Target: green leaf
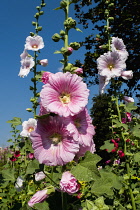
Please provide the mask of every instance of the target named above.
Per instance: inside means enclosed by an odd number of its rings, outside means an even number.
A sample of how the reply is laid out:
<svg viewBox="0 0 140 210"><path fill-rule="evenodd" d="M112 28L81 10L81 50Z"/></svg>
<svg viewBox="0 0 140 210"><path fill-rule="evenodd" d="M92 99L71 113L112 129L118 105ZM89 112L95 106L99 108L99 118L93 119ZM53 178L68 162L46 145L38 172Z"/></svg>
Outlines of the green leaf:
<svg viewBox="0 0 140 210"><path fill-rule="evenodd" d="M132 131L134 136L139 137L140 139L140 124L137 124L133 129Z"/></svg>
<svg viewBox="0 0 140 210"><path fill-rule="evenodd" d="M58 10L62 8L60 7L58 7L52 10Z"/></svg>
<svg viewBox="0 0 140 210"><path fill-rule="evenodd" d="M109 153L110 152L112 151L113 148L114 150L114 144L109 141L111 140L108 140L104 142L105 144L99 148L102 150L107 149Z"/></svg>
<svg viewBox="0 0 140 210"><path fill-rule="evenodd" d="M6 121L8 122L6 123L10 123L17 126L18 125L22 124L21 118L15 117L13 117L13 120Z"/></svg>
<svg viewBox="0 0 140 210"><path fill-rule="evenodd" d="M2 175L5 180L6 181L10 181L14 182L15 180L15 175L14 177L15 170L13 169L7 169L9 168L2 170Z"/></svg>
<svg viewBox="0 0 140 210"><path fill-rule="evenodd" d="M55 54L61 54L61 51L56 50L54 53Z"/></svg>
<svg viewBox="0 0 140 210"><path fill-rule="evenodd" d="M72 167L71 172L76 178L77 179L80 181L84 181L88 182L94 180L95 180L99 177L100 177L99 171L98 170L96 166L96 165L101 159L98 155L90 153L91 152L86 152L84 159L85 160L83 160L77 165Z"/></svg>
<svg viewBox="0 0 140 210"><path fill-rule="evenodd" d="M140 152L139 152L135 154L134 155L134 162L139 162L140 164Z"/></svg>
<svg viewBox="0 0 140 210"><path fill-rule="evenodd" d="M42 202L44 203L38 203L33 206L38 210L41 210L39 209L44 210L49 210L49 207L47 202Z"/></svg>
<svg viewBox="0 0 140 210"><path fill-rule="evenodd" d="M39 162L35 159L30 162L29 163L27 167L26 174L26 175L29 174L33 174L37 168L38 170L39 168Z"/></svg>
<svg viewBox="0 0 140 210"><path fill-rule="evenodd" d="M75 28L76 30L77 31L82 32L79 28Z"/></svg>
<svg viewBox="0 0 140 210"><path fill-rule="evenodd" d="M131 112L132 110L136 110L137 108L137 106L134 106L134 102L130 102L126 104L126 109L125 107L126 112Z"/></svg>

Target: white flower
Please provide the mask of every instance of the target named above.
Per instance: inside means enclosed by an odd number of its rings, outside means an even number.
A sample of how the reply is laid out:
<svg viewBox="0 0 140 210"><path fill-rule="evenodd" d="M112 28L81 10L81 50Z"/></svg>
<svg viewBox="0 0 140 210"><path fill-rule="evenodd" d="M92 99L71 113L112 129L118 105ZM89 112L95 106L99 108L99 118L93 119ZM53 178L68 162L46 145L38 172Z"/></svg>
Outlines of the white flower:
<svg viewBox="0 0 140 210"><path fill-rule="evenodd" d="M40 59L40 64L44 67L48 65L48 60L46 59L42 59L41 61Z"/></svg>
<svg viewBox="0 0 140 210"><path fill-rule="evenodd" d="M42 172L44 171L41 171L35 174L35 180L38 181L39 181L45 178L47 176Z"/></svg>
<svg viewBox="0 0 140 210"><path fill-rule="evenodd" d="M21 67L20 70L19 74L17 75L23 78L29 74L30 70L31 69L25 69Z"/></svg>
<svg viewBox="0 0 140 210"><path fill-rule="evenodd" d="M25 48L23 52L20 56L22 58L20 59L25 59L28 55L27 51L26 50Z"/></svg>
<svg viewBox="0 0 140 210"><path fill-rule="evenodd" d="M37 121L35 119L31 118L30 117L28 121L24 121L22 124L23 128L22 132L19 134L24 137L29 137L31 132L34 131L37 125Z"/></svg>
<svg viewBox="0 0 140 210"><path fill-rule="evenodd" d="M106 77L99 75L99 90L100 94L103 94L105 89L106 85L109 83L110 79L109 77Z"/></svg>
<svg viewBox="0 0 140 210"><path fill-rule="evenodd" d="M124 96L123 101L124 99L125 103L135 102L134 101L134 99L132 97Z"/></svg>
<svg viewBox="0 0 140 210"><path fill-rule="evenodd" d="M26 39L25 49L30 50L37 51L43 48L44 48L44 44L43 39L41 36L35 35L36 36L31 37L33 36L28 36Z"/></svg>
<svg viewBox="0 0 140 210"><path fill-rule="evenodd" d="M132 70L128 70L130 71L122 71L121 73L121 77L126 80L131 79L133 78L133 74Z"/></svg>
<svg viewBox="0 0 140 210"><path fill-rule="evenodd" d="M15 184L15 188L16 188L18 192L22 190L23 186L23 182L24 180L19 176L17 179L17 180Z"/></svg>
<svg viewBox="0 0 140 210"><path fill-rule="evenodd" d="M123 40L117 37L112 37L112 41L111 48L112 51L117 51L120 55L121 59L125 61L127 58L129 54L128 53L126 49L126 47L123 42Z"/></svg>
<svg viewBox="0 0 140 210"><path fill-rule="evenodd" d="M18 75L19 76L24 78L24 76L27 76L30 71L30 70L35 64L34 59L33 61L33 57L30 57L26 56L25 58L21 60L21 66L20 71Z"/></svg>

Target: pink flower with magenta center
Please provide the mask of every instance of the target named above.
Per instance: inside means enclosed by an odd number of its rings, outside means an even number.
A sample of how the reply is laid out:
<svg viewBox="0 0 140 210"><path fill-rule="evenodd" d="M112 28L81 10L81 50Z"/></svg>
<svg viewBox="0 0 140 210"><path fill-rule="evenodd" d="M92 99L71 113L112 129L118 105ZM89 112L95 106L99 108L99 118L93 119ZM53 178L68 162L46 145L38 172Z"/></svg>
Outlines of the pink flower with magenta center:
<svg viewBox="0 0 140 210"><path fill-rule="evenodd" d="M76 178L68 171L67 171L63 173L62 176L60 183L60 187L61 191L65 192L71 195L72 194L76 193L80 188L80 186L77 182Z"/></svg>
<svg viewBox="0 0 140 210"><path fill-rule="evenodd" d="M48 165L56 166L57 165L63 165L73 160L76 154L79 150L79 144L75 142L74 143L73 137L69 135L69 133L66 128L66 125L64 124L64 120L63 118L58 116L53 117L49 116L51 117L47 117L44 119L40 119L38 120L36 130L31 133L30 137L32 142L32 146L34 150L34 154L36 159L41 163Z"/></svg>
<svg viewBox="0 0 140 210"><path fill-rule="evenodd" d="M82 80L82 78L75 74L58 72L58 73L52 75L49 79L47 84L43 86L43 89L42 89L40 94L42 106L49 112L52 112L60 115L65 117L72 116L76 114L77 114L84 109L88 102L89 90L88 90L86 85Z"/></svg>
<svg viewBox="0 0 140 210"><path fill-rule="evenodd" d="M78 68L73 71L78 74L83 74L83 69L82 68Z"/></svg>

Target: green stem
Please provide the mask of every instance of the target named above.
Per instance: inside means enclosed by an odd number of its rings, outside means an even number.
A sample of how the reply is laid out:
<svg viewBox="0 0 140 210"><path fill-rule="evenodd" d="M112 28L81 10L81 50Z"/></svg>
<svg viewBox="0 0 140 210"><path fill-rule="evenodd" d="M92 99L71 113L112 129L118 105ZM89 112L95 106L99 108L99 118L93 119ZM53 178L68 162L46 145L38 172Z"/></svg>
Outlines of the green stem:
<svg viewBox="0 0 140 210"><path fill-rule="evenodd" d="M67 210L67 194L62 192L61 191L62 203L62 210Z"/></svg>
<svg viewBox="0 0 140 210"><path fill-rule="evenodd" d="M131 187L131 185L128 187L131 199L132 207L133 210L136 210L136 207L134 198L133 193ZM121 132L121 135L124 142L124 152L126 156L127 151L127 147L123 132ZM130 168L129 163L126 159L126 157L125 155L126 169L127 173L130 178ZM116 100L116 105L119 118L120 123L121 121L121 116L118 103L118 97Z"/></svg>
<svg viewBox="0 0 140 210"><path fill-rule="evenodd" d="M108 46L109 52L111 49L111 45L110 47L111 43L111 40L109 26L109 17L107 15L107 27L108 41Z"/></svg>
<svg viewBox="0 0 140 210"><path fill-rule="evenodd" d="M34 52L34 59L35 63L34 70L34 83L33 81L34 85L34 87L33 94L35 99L36 97L36 93L37 89L36 84L36 78L35 80L36 76L36 72L37 73L36 69L37 63L36 65L37 60L36 62L37 56L36 52ZM33 110L34 116L35 118L36 112L36 107L37 109L36 104L36 102L33 103L34 112Z"/></svg>
<svg viewBox="0 0 140 210"><path fill-rule="evenodd" d="M68 46L68 31L69 31L67 27L65 27L65 31L64 42L64 47L67 48ZM65 11L64 9L65 13L65 20L69 19L68 18L69 12L69 0L67 0L67 5ZM67 65L68 59L68 56L66 55L64 55L64 69Z"/></svg>

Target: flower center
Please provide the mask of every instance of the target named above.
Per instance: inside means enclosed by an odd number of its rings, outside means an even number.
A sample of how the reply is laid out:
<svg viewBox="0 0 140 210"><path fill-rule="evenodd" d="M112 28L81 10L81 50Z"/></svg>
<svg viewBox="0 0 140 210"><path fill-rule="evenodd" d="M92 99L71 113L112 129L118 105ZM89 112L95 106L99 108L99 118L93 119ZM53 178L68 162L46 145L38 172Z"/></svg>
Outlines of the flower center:
<svg viewBox="0 0 140 210"><path fill-rule="evenodd" d="M33 127L29 127L28 130L29 133L35 130L34 129Z"/></svg>
<svg viewBox="0 0 140 210"><path fill-rule="evenodd" d="M70 94L64 93L63 94L62 93L60 97L59 97L61 102L64 104L68 104L70 101Z"/></svg>
<svg viewBox="0 0 140 210"><path fill-rule="evenodd" d="M114 69L114 65L113 64L109 64L108 67L111 71L112 69L113 67Z"/></svg>
<svg viewBox="0 0 140 210"><path fill-rule="evenodd" d="M62 140L62 136L60 134L56 133L55 133L51 135L50 138L53 144L56 145L57 144Z"/></svg>
<svg viewBox="0 0 140 210"><path fill-rule="evenodd" d="M33 47L31 48L35 48L35 50L38 46L35 44L31 46Z"/></svg>
<svg viewBox="0 0 140 210"><path fill-rule="evenodd" d="M76 119L74 122L75 126L78 128L80 128L81 124L79 119Z"/></svg>

